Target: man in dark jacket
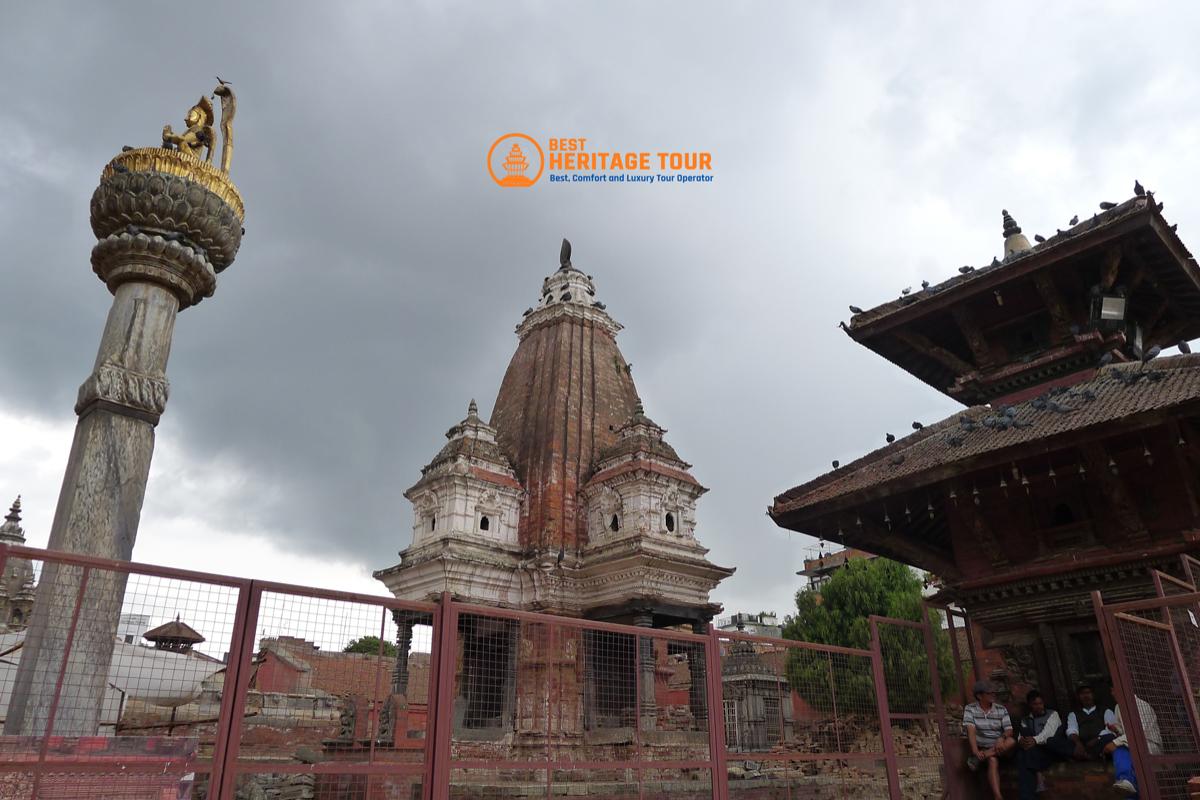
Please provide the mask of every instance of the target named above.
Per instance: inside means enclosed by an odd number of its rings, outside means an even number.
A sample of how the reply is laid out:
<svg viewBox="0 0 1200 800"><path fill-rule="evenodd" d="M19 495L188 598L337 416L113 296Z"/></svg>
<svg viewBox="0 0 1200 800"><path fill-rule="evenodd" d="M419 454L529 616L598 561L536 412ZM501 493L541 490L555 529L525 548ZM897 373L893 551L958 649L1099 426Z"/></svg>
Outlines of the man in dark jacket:
<svg viewBox="0 0 1200 800"><path fill-rule="evenodd" d="M1072 748L1067 739L1058 713L1046 707L1044 699L1039 691L1031 689L1026 698L1026 714L1020 721L1018 733L1017 765L1018 769L1018 783L1021 800L1035 800L1037 793L1043 786L1040 773L1053 763L1070 757Z"/></svg>

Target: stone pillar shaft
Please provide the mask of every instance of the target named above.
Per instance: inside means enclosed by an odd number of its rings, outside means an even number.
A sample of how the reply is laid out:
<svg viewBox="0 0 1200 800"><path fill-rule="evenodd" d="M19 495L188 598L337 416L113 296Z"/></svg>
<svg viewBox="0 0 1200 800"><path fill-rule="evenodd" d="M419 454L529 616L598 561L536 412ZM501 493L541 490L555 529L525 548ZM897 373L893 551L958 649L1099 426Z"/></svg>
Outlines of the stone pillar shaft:
<svg viewBox="0 0 1200 800"><path fill-rule="evenodd" d="M82 386L76 411L80 414L50 535L49 549L129 561L136 537L154 442L154 427L167 399L165 372L178 304L175 294L157 285L127 282L118 287L103 334L94 370ZM82 569L49 563L44 567L6 722L5 733L31 735L48 733L46 726L68 634L81 586L84 592L63 685L52 733L59 735L88 735L96 732L100 708L94 698L103 697L108 675L94 666L110 663L126 582L124 574L92 569L83 587Z"/></svg>
<svg viewBox="0 0 1200 800"><path fill-rule="evenodd" d="M657 725L657 715L655 691L655 640L648 636L638 636L638 689L640 712L639 724L642 731L654 731ZM652 628L654 619L649 613L635 618L634 623L637 627Z"/></svg>

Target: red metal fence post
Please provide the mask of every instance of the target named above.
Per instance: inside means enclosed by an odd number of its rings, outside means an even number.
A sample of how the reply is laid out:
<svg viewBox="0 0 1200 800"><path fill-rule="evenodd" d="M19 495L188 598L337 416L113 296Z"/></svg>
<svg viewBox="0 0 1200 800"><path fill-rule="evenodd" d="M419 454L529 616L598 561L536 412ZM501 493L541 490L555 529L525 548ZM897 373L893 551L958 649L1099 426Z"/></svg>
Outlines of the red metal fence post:
<svg viewBox="0 0 1200 800"><path fill-rule="evenodd" d="M232 629L214 741L212 771L209 776L209 787L215 792L213 800L221 800L227 763L236 760L238 750L235 740L231 739L231 720L242 713L241 708L235 705L238 683L241 670L251 671L249 662L253 657L253 649L246 654L246 623L250 606L251 581L245 581L239 588ZM253 634L249 638L253 645ZM253 632L253 625L248 629Z"/></svg>
<svg viewBox="0 0 1200 800"><path fill-rule="evenodd" d="M253 673L252 662L258 645L255 640L262 592L254 581L250 581L244 590L247 596L243 607L243 598L239 597L238 609L244 609L245 615L240 625L240 640L234 640L234 646L229 662L235 666L232 696L228 709L225 752L220 771L221 781L214 800L234 800L236 792L237 763L249 684ZM225 694L231 694L228 682L229 676L228 669ZM226 711L225 700L223 696L222 713Z"/></svg>
<svg viewBox="0 0 1200 800"><path fill-rule="evenodd" d="M710 760L712 764L711 784L714 800L728 800L728 778L721 654L721 642L714 624L709 623L708 640L705 645L707 692L709 727Z"/></svg>
<svg viewBox="0 0 1200 800"><path fill-rule="evenodd" d="M948 744L947 724L940 685L940 675L938 671L936 641L928 606L924 604L922 610L924 623L923 632L929 661L930 679L934 704L935 724L938 728L939 742L943 760L944 772L942 784L946 797L956 800L958 796L957 785L953 784L950 778L956 765L951 760Z"/></svg>
<svg viewBox="0 0 1200 800"><path fill-rule="evenodd" d="M440 600L436 648L438 653L436 669L431 676L431 682L435 682L436 691L435 722L433 730L434 741L432 773L433 778L430 796L433 800L448 800L451 769L452 710L456 661L457 627L457 609L448 592L444 592Z"/></svg>
<svg viewBox="0 0 1200 800"><path fill-rule="evenodd" d="M899 783L898 760L892 734L886 679L882 657L882 649L877 618L872 615L869 620L871 636L872 667L877 699L877 706L881 728L881 738L884 750L889 796L893 800L901 800L901 792Z"/></svg>

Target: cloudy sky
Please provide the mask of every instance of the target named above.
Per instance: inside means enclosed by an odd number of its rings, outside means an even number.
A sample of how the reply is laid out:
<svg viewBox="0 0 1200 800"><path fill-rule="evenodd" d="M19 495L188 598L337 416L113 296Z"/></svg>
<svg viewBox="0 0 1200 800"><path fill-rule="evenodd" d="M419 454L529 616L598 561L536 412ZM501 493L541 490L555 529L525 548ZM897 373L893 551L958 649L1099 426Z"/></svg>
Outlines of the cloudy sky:
<svg viewBox="0 0 1200 800"><path fill-rule="evenodd" d="M378 593L369 571L391 564L410 539L411 511L402 496L474 396L487 415L516 342L512 329L556 265L560 237L573 240L576 266L595 276L599 297L626 328L618 339L648 410L711 492L700 502L698 533L716 562L739 569L715 594L729 611L790 610L808 540L775 529L763 512L775 494L882 443L884 434L947 415L956 405L850 341L836 326L850 302L867 307L1001 253L1000 208L1009 208L1028 233L1050 233L1103 200L1125 200L1136 177L1156 192L1187 242L1200 213L1200 58L1193 44L1200 8L1181 4L1147 13L1130 3L994 4L973 11L956 4L327 3L163 5L6 2L0 13L0 387L0 501L23 493L29 542L45 544L71 436L74 394L91 367L110 296L89 269L88 201L102 167L123 145L149 145L222 75L239 93L233 176L247 201L246 240L214 297L179 317L169 371L173 395L162 423L135 559ZM597 149L711 151L715 182L701 186L540 185L528 190L499 189L487 176L484 157L493 138L507 132L586 137Z"/></svg>

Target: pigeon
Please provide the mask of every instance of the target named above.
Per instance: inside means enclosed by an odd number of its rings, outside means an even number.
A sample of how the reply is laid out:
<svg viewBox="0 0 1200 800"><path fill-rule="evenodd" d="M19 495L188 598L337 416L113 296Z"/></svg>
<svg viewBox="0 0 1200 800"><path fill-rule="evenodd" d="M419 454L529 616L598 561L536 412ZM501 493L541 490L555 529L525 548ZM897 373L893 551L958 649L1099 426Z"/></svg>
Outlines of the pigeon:
<svg viewBox="0 0 1200 800"><path fill-rule="evenodd" d="M128 152L136 149L131 146L127 145L125 145L121 147L122 152Z"/></svg>
<svg viewBox="0 0 1200 800"><path fill-rule="evenodd" d="M890 444L894 442L896 438L892 433L886 433L885 438L886 442Z"/></svg>
<svg viewBox="0 0 1200 800"><path fill-rule="evenodd" d="M1089 402L1093 402L1096 398L1095 392L1090 389L1084 389L1080 395L1085 401Z"/></svg>
<svg viewBox="0 0 1200 800"><path fill-rule="evenodd" d="M119 173L127 173L130 171L128 167L123 164L118 162L115 160L111 162L111 166L114 172Z"/></svg>
<svg viewBox="0 0 1200 800"><path fill-rule="evenodd" d="M523 316L527 316L534 312L532 308L528 308L523 312Z"/></svg>
<svg viewBox="0 0 1200 800"><path fill-rule="evenodd" d="M855 315L863 313L863 309L854 305L850 305L849 308L850 312Z"/></svg>
<svg viewBox="0 0 1200 800"><path fill-rule="evenodd" d="M1162 212L1164 208L1164 202L1160 202L1155 205L1155 210L1160 213Z"/></svg>
<svg viewBox="0 0 1200 800"><path fill-rule="evenodd" d="M1178 225L1177 223L1170 225L1169 228L1173 233L1177 231Z"/></svg>
<svg viewBox="0 0 1200 800"><path fill-rule="evenodd" d="M1161 352L1161 346L1155 345L1145 352L1142 356L1143 368L1145 363L1157 357Z"/></svg>
<svg viewBox="0 0 1200 800"><path fill-rule="evenodd" d="M1065 232L1061 229L1056 229L1056 236L1063 236Z"/></svg>
<svg viewBox="0 0 1200 800"><path fill-rule="evenodd" d="M1015 407L1009 406L1002 411L1003 415L1011 419L1015 418L1017 414Z"/></svg>
<svg viewBox="0 0 1200 800"><path fill-rule="evenodd" d="M912 291L912 287L910 286L903 289L902 288L901 294L905 296L909 295Z"/></svg>
<svg viewBox="0 0 1200 800"><path fill-rule="evenodd" d="M1047 240L1045 237L1039 234L1034 234L1034 240L1039 243L1043 243Z"/></svg>
<svg viewBox="0 0 1200 800"><path fill-rule="evenodd" d="M596 308L600 310L606 310L606 304L598 301L591 304Z"/></svg>
<svg viewBox="0 0 1200 800"><path fill-rule="evenodd" d="M1048 401L1044 396L1040 396L1034 398L1030 403L1031 408L1039 411L1046 410Z"/></svg>
<svg viewBox="0 0 1200 800"><path fill-rule="evenodd" d="M141 233L141 229L133 224L127 224L126 229L127 233L132 236L136 236Z"/></svg>
<svg viewBox="0 0 1200 800"><path fill-rule="evenodd" d="M963 266L958 269L959 273L964 275L972 272L976 269L971 266Z"/></svg>
<svg viewBox="0 0 1200 800"><path fill-rule="evenodd" d="M996 266L1000 265L1001 261L997 258L999 257L994 257L991 266L995 267Z"/></svg>
<svg viewBox="0 0 1200 800"><path fill-rule="evenodd" d="M1139 197L1145 196L1146 192L1144 188L1139 181L1135 179L1134 190L1134 194Z"/></svg>
<svg viewBox="0 0 1200 800"><path fill-rule="evenodd" d="M899 453L889 459L889 463L893 466L897 466L903 463L905 459L905 455L903 453Z"/></svg>
<svg viewBox="0 0 1200 800"><path fill-rule="evenodd" d="M1113 360L1113 356L1111 350L1102 355L1099 361L1099 366L1102 367L1109 365Z"/></svg>
<svg viewBox="0 0 1200 800"><path fill-rule="evenodd" d="M946 439L948 445L955 448L959 447L963 444L963 440L961 437L951 436Z"/></svg>
<svg viewBox="0 0 1200 800"><path fill-rule="evenodd" d="M1079 219L1078 215L1073 215L1073 216L1069 222L1070 225L1073 226L1077 225L1079 223Z"/></svg>
<svg viewBox="0 0 1200 800"><path fill-rule="evenodd" d="M1189 343L1185 340L1179 342L1177 346L1180 352L1184 354L1190 354L1192 351Z"/></svg>
<svg viewBox="0 0 1200 800"><path fill-rule="evenodd" d="M844 331L849 331L849 327L846 323L845 321L839 321L838 326Z"/></svg>
<svg viewBox="0 0 1200 800"><path fill-rule="evenodd" d="M1099 204L1100 209L1106 211L1116 207L1117 204L1110 202L1104 201Z"/></svg>
<svg viewBox="0 0 1200 800"><path fill-rule="evenodd" d="M182 241L183 237L182 233L176 232L166 232L162 234L162 238L167 241L171 241L176 242Z"/></svg>
<svg viewBox="0 0 1200 800"><path fill-rule="evenodd" d="M928 290L930 286L930 282L926 280L922 280L921 283L922 290Z"/></svg>
<svg viewBox="0 0 1200 800"><path fill-rule="evenodd" d="M913 430L920 430L924 428L923 424L918 421L913 421L912 426Z"/></svg>
<svg viewBox="0 0 1200 800"><path fill-rule="evenodd" d="M833 460L832 463L832 467L835 469L839 468L840 464L841 463L837 460Z"/></svg>

